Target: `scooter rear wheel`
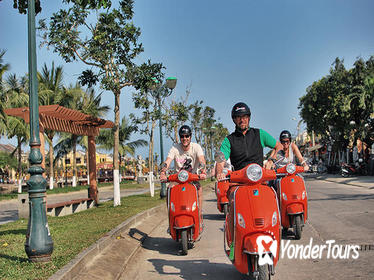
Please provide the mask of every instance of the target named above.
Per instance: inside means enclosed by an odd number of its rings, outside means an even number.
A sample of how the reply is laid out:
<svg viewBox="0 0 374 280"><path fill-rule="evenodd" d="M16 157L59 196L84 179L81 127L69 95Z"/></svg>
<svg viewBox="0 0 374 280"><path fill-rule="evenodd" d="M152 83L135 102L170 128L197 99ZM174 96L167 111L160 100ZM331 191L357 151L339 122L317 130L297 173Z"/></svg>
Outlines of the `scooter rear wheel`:
<svg viewBox="0 0 374 280"><path fill-rule="evenodd" d="M182 253L183 255L187 255L188 253L188 246L187 233L187 229L185 229L181 231L181 239L182 249Z"/></svg>
<svg viewBox="0 0 374 280"><path fill-rule="evenodd" d="M270 277L269 269L268 265L264 265L260 266L257 264L258 273L258 277L256 278L253 274L252 262L253 258L251 258L251 255L248 255L247 258L248 268L248 272L247 279L252 280L268 280L272 279ZM258 259L254 260L257 261L257 260Z"/></svg>

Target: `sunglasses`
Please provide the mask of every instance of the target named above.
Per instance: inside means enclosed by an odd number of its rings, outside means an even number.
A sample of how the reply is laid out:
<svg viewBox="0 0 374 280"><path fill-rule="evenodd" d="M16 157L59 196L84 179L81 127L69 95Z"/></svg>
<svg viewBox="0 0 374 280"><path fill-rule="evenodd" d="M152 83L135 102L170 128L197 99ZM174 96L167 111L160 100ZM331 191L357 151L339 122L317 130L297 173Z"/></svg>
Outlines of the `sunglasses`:
<svg viewBox="0 0 374 280"><path fill-rule="evenodd" d="M191 137L188 135L181 135L180 138L182 139L186 138L187 139Z"/></svg>
<svg viewBox="0 0 374 280"><path fill-rule="evenodd" d="M282 144L286 144L291 142L290 141L281 141Z"/></svg>

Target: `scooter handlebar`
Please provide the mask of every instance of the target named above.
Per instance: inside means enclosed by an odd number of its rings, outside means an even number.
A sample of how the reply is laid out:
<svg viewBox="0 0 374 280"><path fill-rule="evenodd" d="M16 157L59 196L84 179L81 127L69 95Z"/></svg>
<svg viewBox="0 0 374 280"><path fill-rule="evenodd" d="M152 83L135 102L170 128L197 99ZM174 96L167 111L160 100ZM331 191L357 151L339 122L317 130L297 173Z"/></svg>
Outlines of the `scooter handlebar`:
<svg viewBox="0 0 374 280"><path fill-rule="evenodd" d="M192 173L189 172L185 170L182 170L177 173L169 175L167 179L167 182L171 182L186 183L188 182L201 180L200 175ZM178 176L181 171L186 171L188 173L188 177L186 181L181 181Z"/></svg>
<svg viewBox="0 0 374 280"><path fill-rule="evenodd" d="M299 166L293 165L295 166L295 170L292 172L293 169L291 170L286 167L290 165L290 164L287 165L277 169L276 170L277 177L285 176L293 174L301 173L304 172L304 168L303 166Z"/></svg>

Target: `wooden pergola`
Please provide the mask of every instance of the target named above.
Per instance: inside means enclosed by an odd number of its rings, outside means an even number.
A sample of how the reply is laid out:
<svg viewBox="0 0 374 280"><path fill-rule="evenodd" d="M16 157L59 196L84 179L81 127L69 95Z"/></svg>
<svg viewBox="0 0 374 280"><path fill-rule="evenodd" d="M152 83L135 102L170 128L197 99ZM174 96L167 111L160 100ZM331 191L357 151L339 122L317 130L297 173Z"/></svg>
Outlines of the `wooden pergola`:
<svg viewBox="0 0 374 280"><path fill-rule="evenodd" d="M44 129L49 129L61 132L65 132L78 135L88 136L89 177L90 178L89 197L93 199L98 204L97 190L96 169L96 151L95 138L99 133L99 128L112 128L115 124L110 121L90 116L81 112L58 105L47 105L45 106L39 106L39 125L41 145L41 152L43 156L43 165L44 163ZM25 107L21 108L12 108L4 110L7 115L23 118L27 124L29 121L29 107Z"/></svg>

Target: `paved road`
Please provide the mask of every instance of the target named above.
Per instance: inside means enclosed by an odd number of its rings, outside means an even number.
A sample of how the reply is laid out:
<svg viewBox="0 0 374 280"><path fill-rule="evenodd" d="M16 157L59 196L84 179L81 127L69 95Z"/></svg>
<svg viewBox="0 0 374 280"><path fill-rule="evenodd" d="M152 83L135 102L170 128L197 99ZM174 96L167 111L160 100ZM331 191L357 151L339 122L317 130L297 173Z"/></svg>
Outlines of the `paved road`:
<svg viewBox="0 0 374 280"><path fill-rule="evenodd" d="M0 225L9 222L14 221L18 219L18 203L16 199L5 201L0 201ZM47 195L47 203L55 203L60 202L87 197L87 191L78 191L80 192L75 192L63 194L59 194ZM99 189L99 201L102 202L114 199L113 198L113 187L105 187ZM127 189L125 190L121 190L121 197L139 194L145 193L149 191L149 189Z"/></svg>
<svg viewBox="0 0 374 280"><path fill-rule="evenodd" d="M372 261L374 257L374 190L370 189L308 179L309 208L310 214L308 223L304 229L302 239L298 241L293 240L293 235L289 234L283 242L290 240L291 245L299 244L308 245L313 237L312 245L326 245L326 241L335 240L334 245L372 245L372 250L360 251L358 259L352 259L352 251L349 259L337 259L327 258L327 250L322 254L321 259L290 259L287 255L290 251L284 250L284 256L279 262L276 268L275 280L292 279L371 279L374 272ZM245 279L245 277L237 272L225 255L223 249L223 218L216 209L214 191L206 193L203 207L206 227L201 239L186 257L178 254L179 247L166 232L167 226L166 219L150 236L145 242L144 245L132 259L128 265L121 279Z"/></svg>

